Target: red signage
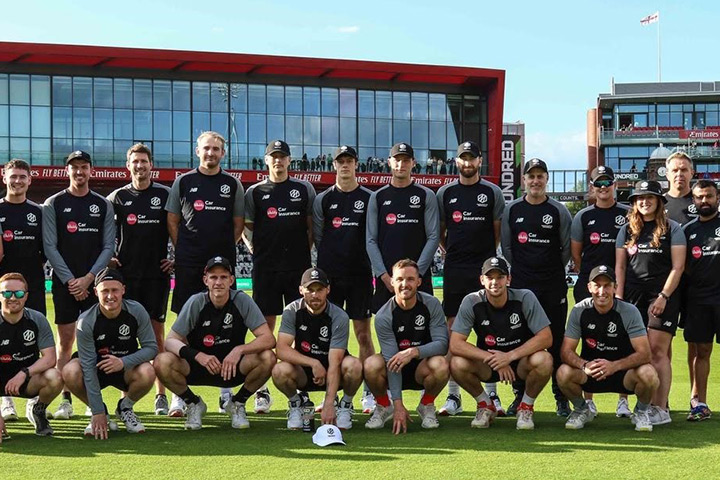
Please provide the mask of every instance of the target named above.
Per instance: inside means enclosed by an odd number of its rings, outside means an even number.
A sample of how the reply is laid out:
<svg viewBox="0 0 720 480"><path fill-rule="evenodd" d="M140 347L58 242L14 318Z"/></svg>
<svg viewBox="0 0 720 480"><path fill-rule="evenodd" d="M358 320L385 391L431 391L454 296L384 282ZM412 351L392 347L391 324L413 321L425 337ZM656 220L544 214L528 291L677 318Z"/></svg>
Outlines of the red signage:
<svg viewBox="0 0 720 480"><path fill-rule="evenodd" d="M680 130L679 134L679 138L684 139L709 140L720 140L720 130Z"/></svg>

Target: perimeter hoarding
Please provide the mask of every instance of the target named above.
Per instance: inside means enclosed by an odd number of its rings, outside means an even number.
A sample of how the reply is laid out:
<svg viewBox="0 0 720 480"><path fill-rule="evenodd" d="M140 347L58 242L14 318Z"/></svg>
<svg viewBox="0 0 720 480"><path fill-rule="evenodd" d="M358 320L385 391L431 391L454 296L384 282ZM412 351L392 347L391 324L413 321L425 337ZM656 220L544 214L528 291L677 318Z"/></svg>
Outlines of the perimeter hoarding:
<svg viewBox="0 0 720 480"><path fill-rule="evenodd" d="M501 146L501 158L500 181L499 183L503 193L504 201L509 202L521 196L521 164L522 160L521 143L521 137L518 135L503 135Z"/></svg>

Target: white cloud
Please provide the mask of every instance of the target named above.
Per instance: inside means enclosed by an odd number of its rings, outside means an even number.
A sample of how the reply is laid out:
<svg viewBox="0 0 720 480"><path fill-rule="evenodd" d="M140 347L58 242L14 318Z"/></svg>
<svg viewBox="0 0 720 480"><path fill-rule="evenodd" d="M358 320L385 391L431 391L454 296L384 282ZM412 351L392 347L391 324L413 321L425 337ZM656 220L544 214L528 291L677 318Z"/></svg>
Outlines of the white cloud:
<svg viewBox="0 0 720 480"><path fill-rule="evenodd" d="M360 28L359 26L354 25L352 26L346 26L334 27L333 30L334 30L338 33L349 34L354 34L359 32Z"/></svg>
<svg viewBox="0 0 720 480"><path fill-rule="evenodd" d="M586 130L576 132L555 133L541 132L530 133L526 135L526 139L525 160L536 157L546 161L550 170L585 170L587 166L587 141Z"/></svg>

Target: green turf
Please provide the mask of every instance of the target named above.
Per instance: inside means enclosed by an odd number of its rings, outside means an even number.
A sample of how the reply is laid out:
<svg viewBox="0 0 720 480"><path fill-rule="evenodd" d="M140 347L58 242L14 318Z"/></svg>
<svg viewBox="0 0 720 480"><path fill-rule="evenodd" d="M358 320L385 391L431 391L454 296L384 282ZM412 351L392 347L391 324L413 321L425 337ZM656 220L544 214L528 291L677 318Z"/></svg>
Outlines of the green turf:
<svg viewBox="0 0 720 480"><path fill-rule="evenodd" d="M53 438L35 438L31 425L23 418L8 425L12 439L0 445L0 473L7 479L34 478L88 478L117 479L213 478L237 477L310 479L327 478L367 479L384 478L479 478L516 479L695 478L699 479L718 478L720 459L720 430L715 419L695 425L685 421L689 392L686 362L686 347L680 336L674 343L674 380L671 396L673 424L657 427L653 433L636 433L628 420L614 418L616 396L609 394L595 396L601 415L582 431L565 431L564 421L554 415L554 406L549 388L539 396L536 406L536 431L516 432L514 419L498 419L491 429L484 431L468 428L474 409L472 400L466 392L463 397L467 411L458 417L441 419L440 429L433 431L422 431L414 409L418 401L417 393L405 392L406 405L411 409L415 420L406 436L394 437L388 428L381 431L367 431L362 427L368 415L356 414L354 428L344 434L348 446L320 449L311 443L310 434L285 430L285 399L271 386L275 402L271 414L263 416L250 415L251 429L243 431L230 429L228 417L216 413L218 389L196 388L211 408L200 432L183 431L181 419L159 418L151 414L152 402L150 396L138 403L137 410L147 429L144 435L130 435L123 431L113 433L107 442L84 438L82 434L87 421L83 414L84 406L77 399L75 420L51 422L56 432ZM713 371L710 382L709 405L720 405L719 375ZM113 410L119 394L110 387L104 393L109 408ZM500 394L506 405L511 399L510 387L501 384ZM350 352L358 352L351 334ZM24 400L16 403L23 417ZM316 392L313 396L317 404L321 397Z"/></svg>

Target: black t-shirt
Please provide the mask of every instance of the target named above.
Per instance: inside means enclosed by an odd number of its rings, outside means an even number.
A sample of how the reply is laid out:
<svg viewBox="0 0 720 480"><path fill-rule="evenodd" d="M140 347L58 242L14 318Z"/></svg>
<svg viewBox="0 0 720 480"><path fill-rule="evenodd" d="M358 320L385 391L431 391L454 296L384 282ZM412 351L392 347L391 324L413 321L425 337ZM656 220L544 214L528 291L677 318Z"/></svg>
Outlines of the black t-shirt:
<svg viewBox="0 0 720 480"><path fill-rule="evenodd" d="M667 193L663 196L668 200L665 206L667 217L677 222L682 226L698 216L697 210L693 201L692 192L689 192L688 194L682 197L674 197Z"/></svg>
<svg viewBox="0 0 720 480"><path fill-rule="evenodd" d="M167 258L168 237L167 222L167 215L165 208L170 191L166 186L153 182L146 190L136 190L131 183L114 191L108 197L114 208L116 222L117 242L117 256L121 264L121 270L126 280L145 278L152 279L165 279L169 275L160 269L160 260Z"/></svg>
<svg viewBox="0 0 720 480"><path fill-rule="evenodd" d="M720 216L716 215L713 219L706 221L701 221L697 218L684 225L683 229L687 242L687 258L685 271L686 279L686 294L689 302L699 304L720 305Z"/></svg>
<svg viewBox="0 0 720 480"><path fill-rule="evenodd" d="M4 199L0 199L0 224L2 224L4 257L0 265L0 275L11 272L18 272L24 275L29 285L29 290L44 290L44 281L45 277L43 265L45 261L43 249L42 224L42 208L37 204L28 200L18 204L8 202Z"/></svg>
<svg viewBox="0 0 720 480"><path fill-rule="evenodd" d="M618 233L627 220L628 207L616 202L611 208L600 208L594 205L588 207L577 213L573 220L571 228L571 240L582 243L581 263L579 277L586 280L591 270L597 265L607 265L614 268L615 262L615 246ZM582 285L588 281L580 281Z"/></svg>
<svg viewBox="0 0 720 480"><path fill-rule="evenodd" d="M11 379L23 368L31 367L39 358L41 350L55 346L51 328L46 318L39 312L25 307L21 320L14 324L9 323L0 316L0 384L4 385Z"/></svg>
<svg viewBox="0 0 720 480"><path fill-rule="evenodd" d="M281 324L279 332L293 336L295 350L304 355L319 360L326 369L329 364L329 354L331 349L337 349L346 350L348 342L349 318L341 308L329 302L324 311L316 315L311 314L306 307L303 299L298 299L287 306L283 312Z"/></svg>

